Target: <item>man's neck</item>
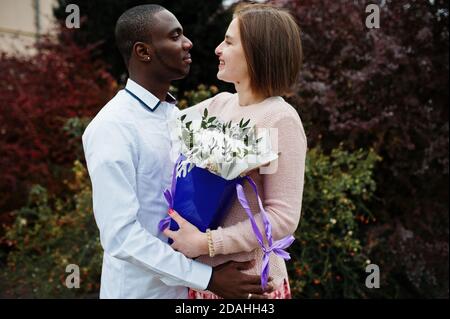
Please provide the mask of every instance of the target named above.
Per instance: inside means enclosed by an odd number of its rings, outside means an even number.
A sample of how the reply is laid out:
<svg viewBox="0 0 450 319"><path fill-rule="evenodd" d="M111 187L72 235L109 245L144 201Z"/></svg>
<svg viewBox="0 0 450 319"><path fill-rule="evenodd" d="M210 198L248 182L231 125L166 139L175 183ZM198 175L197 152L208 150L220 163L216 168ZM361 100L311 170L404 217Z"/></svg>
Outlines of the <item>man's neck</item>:
<svg viewBox="0 0 450 319"><path fill-rule="evenodd" d="M169 83L165 83L161 81L156 81L149 77L144 76L141 74L133 74L131 72L129 78L147 90L155 96L161 101L165 101L168 92L170 87L170 81Z"/></svg>

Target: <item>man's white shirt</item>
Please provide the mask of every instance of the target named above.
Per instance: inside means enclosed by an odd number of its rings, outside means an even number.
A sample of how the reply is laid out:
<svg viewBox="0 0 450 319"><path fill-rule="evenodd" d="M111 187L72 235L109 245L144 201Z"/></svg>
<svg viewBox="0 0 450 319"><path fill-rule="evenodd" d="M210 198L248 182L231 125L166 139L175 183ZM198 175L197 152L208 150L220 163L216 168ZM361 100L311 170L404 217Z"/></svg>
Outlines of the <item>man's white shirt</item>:
<svg viewBox="0 0 450 319"><path fill-rule="evenodd" d="M171 178L174 162L170 157L171 143L168 121L179 111L174 104L161 101L148 91L133 81L129 79L124 90L119 91L113 99L106 104L87 127L82 138L87 165L92 184L94 216L100 232L100 240L104 251L101 281L100 298L187 298L187 287L203 290L208 286L212 271L211 267L187 258L182 254L173 250L167 243L167 239L158 229L158 222L167 215L168 205L163 196L164 189L170 188Z"/></svg>

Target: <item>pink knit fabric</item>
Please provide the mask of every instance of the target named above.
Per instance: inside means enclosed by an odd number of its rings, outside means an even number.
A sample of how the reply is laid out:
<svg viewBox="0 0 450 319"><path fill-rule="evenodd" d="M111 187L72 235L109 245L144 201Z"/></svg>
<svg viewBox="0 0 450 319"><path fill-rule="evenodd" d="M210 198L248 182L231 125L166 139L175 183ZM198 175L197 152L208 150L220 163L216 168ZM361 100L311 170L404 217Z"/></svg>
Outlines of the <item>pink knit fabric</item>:
<svg viewBox="0 0 450 319"><path fill-rule="evenodd" d="M255 181L264 206L272 225L272 232L274 241L294 233L299 223L301 210L307 142L302 123L295 109L281 97L271 97L259 103L240 107L237 94L221 93L192 107L203 113L204 108L208 108L209 116L216 116L223 121L239 122L241 118L250 119L250 125L254 125L258 128L277 128L279 137L272 136L272 145L278 144L279 157L273 164L278 166L275 174L262 174L258 171L250 172L250 177ZM208 256L201 256L196 260L212 266L221 264L231 260L240 261L256 260L255 266L244 272L253 275L261 275L261 270L263 253L257 241L247 216L239 201L235 199L229 212L219 228L211 232L216 256L212 258ZM271 276L276 287L287 281L287 273L285 261L272 253L269 262ZM248 183L244 183L244 190L259 228L264 234L264 230L255 194Z"/></svg>

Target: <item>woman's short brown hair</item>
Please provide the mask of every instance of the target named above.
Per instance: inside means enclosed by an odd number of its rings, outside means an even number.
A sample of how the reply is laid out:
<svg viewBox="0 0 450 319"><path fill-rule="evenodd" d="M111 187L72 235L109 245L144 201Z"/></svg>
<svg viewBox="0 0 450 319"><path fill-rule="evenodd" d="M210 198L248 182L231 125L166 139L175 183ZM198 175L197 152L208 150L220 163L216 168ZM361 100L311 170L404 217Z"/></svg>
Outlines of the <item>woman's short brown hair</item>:
<svg viewBox="0 0 450 319"><path fill-rule="evenodd" d="M290 13L282 9L270 5L260 4L246 4L238 6L234 12L234 18L237 18L238 22L241 40L248 67L250 79L251 87L253 91L266 97L287 94L297 80L300 70L302 62L302 48L299 27Z"/></svg>

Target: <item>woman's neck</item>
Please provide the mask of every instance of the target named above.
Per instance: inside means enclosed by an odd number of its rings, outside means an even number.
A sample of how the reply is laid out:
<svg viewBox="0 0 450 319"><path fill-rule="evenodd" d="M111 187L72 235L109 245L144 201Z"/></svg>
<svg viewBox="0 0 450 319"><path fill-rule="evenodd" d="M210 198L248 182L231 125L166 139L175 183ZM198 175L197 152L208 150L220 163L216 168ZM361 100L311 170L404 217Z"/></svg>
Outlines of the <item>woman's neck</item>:
<svg viewBox="0 0 450 319"><path fill-rule="evenodd" d="M238 83L233 83L235 84L235 88L238 94L239 104L241 106L246 106L259 103L266 99L266 97L265 97L260 94L255 93L250 87L250 83L236 82Z"/></svg>

